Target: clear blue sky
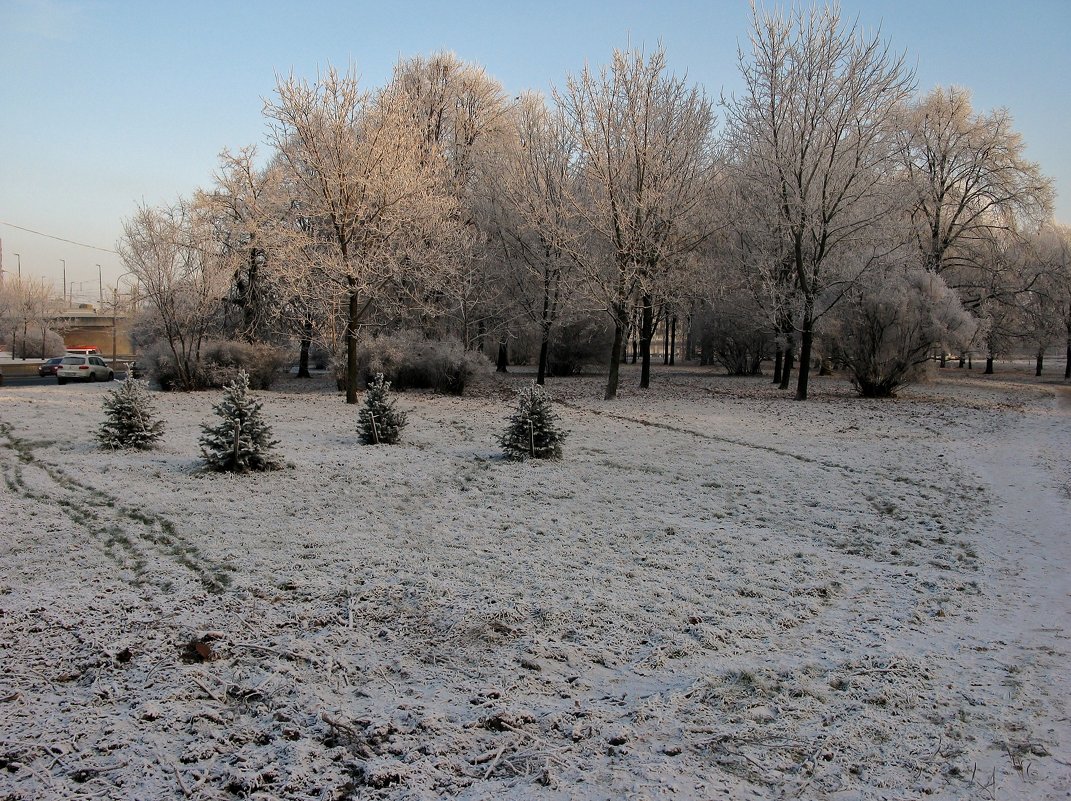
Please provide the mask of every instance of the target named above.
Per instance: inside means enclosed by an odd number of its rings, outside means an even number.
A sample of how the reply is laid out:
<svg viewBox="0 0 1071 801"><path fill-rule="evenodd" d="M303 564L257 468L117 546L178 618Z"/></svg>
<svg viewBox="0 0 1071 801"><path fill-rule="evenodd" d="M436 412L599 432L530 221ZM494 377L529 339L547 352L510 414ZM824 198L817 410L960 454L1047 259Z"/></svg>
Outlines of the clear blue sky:
<svg viewBox="0 0 1071 801"><path fill-rule="evenodd" d="M318 67L355 63L367 86L383 84L398 58L446 49L481 64L513 94L527 88L547 90L586 64L605 64L613 47L666 45L671 67L716 94L737 88L736 47L746 39L749 11L746 0L479 2L342 2L95 0L0 0L0 221L104 248L114 248L123 221L139 202L161 203L210 183L219 150L264 142L263 99L272 94L276 73L314 77ZM877 28L916 67L920 93L938 85L958 84L972 89L976 110L1008 106L1033 158L1057 182L1057 220L1071 224L1071 93L1067 85L1071 64L1066 38L1071 26L1071 0L842 0L842 11L869 29ZM59 281L63 258L76 295L96 296L99 263L106 287L124 271L116 254L65 244L0 224L4 269L15 271L19 252L23 274Z"/></svg>

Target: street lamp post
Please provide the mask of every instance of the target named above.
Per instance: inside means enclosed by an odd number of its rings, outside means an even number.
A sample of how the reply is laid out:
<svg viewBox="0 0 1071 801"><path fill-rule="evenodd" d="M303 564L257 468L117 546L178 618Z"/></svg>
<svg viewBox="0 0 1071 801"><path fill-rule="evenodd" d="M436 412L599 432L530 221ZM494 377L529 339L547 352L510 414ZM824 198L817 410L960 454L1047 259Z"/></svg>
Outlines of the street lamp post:
<svg viewBox="0 0 1071 801"><path fill-rule="evenodd" d="M21 278L21 257L19 253L13 253L17 260L17 273L20 280Z"/></svg>
<svg viewBox="0 0 1071 801"><path fill-rule="evenodd" d="M24 301L23 326L23 339L22 358L24 362L27 358L27 343L28 321L32 309L30 300L28 299ZM14 353L12 355L14 358Z"/></svg>
<svg viewBox="0 0 1071 801"><path fill-rule="evenodd" d="M113 290L112 313L112 356L111 365L113 372L116 366L117 346L117 311L119 295L119 284L122 278L133 273L128 271L117 277L115 286ZM128 373L127 378L131 377ZM129 374L129 366L127 371Z"/></svg>
<svg viewBox="0 0 1071 801"><path fill-rule="evenodd" d="M67 300L66 293L67 289L66 272L66 266L65 259L60 259L63 266L63 270L62 275L63 279L63 283L61 291L64 293L63 301L66 306Z"/></svg>

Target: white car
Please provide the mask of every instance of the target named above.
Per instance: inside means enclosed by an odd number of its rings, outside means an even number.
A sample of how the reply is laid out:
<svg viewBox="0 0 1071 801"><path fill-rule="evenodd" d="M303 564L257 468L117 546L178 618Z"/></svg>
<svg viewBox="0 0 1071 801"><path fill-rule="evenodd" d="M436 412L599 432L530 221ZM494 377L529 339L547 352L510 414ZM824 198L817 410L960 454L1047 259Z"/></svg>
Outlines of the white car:
<svg viewBox="0 0 1071 801"><path fill-rule="evenodd" d="M57 383L61 385L70 380L94 381L103 380L110 381L114 379L114 373L101 357L92 355L67 355L62 360L56 372Z"/></svg>

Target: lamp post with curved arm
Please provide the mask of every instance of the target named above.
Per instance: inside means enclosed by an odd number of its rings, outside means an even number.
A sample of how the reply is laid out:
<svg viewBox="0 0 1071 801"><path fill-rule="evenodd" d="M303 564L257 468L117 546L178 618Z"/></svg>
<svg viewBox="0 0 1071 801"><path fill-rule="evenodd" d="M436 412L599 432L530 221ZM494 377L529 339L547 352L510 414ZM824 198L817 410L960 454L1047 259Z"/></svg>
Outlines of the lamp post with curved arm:
<svg viewBox="0 0 1071 801"><path fill-rule="evenodd" d="M128 275L133 274L132 271L127 271L116 278L115 286L113 290L112 315L112 351L111 366L114 373L116 363L117 335L117 311L119 295L119 284L122 278Z"/></svg>

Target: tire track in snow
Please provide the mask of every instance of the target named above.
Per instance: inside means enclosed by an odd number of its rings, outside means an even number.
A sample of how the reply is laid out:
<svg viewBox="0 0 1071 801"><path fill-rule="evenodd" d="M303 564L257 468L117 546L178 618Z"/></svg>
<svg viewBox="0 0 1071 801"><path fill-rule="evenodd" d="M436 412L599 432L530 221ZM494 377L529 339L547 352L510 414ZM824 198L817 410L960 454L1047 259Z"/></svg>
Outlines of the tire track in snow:
<svg viewBox="0 0 1071 801"><path fill-rule="evenodd" d="M106 554L118 563L130 567L135 574L136 583L153 583L168 592L172 587L172 581L162 576L152 576L153 558L184 568L211 593L222 593L231 582L226 567L212 563L181 537L170 520L160 515L123 504L120 499L72 477L58 467L36 458L34 450L52 443L45 441L27 441L16 436L10 424L0 422L0 452L8 455L2 465L4 483L10 491L29 501L52 506L100 541Z"/></svg>

